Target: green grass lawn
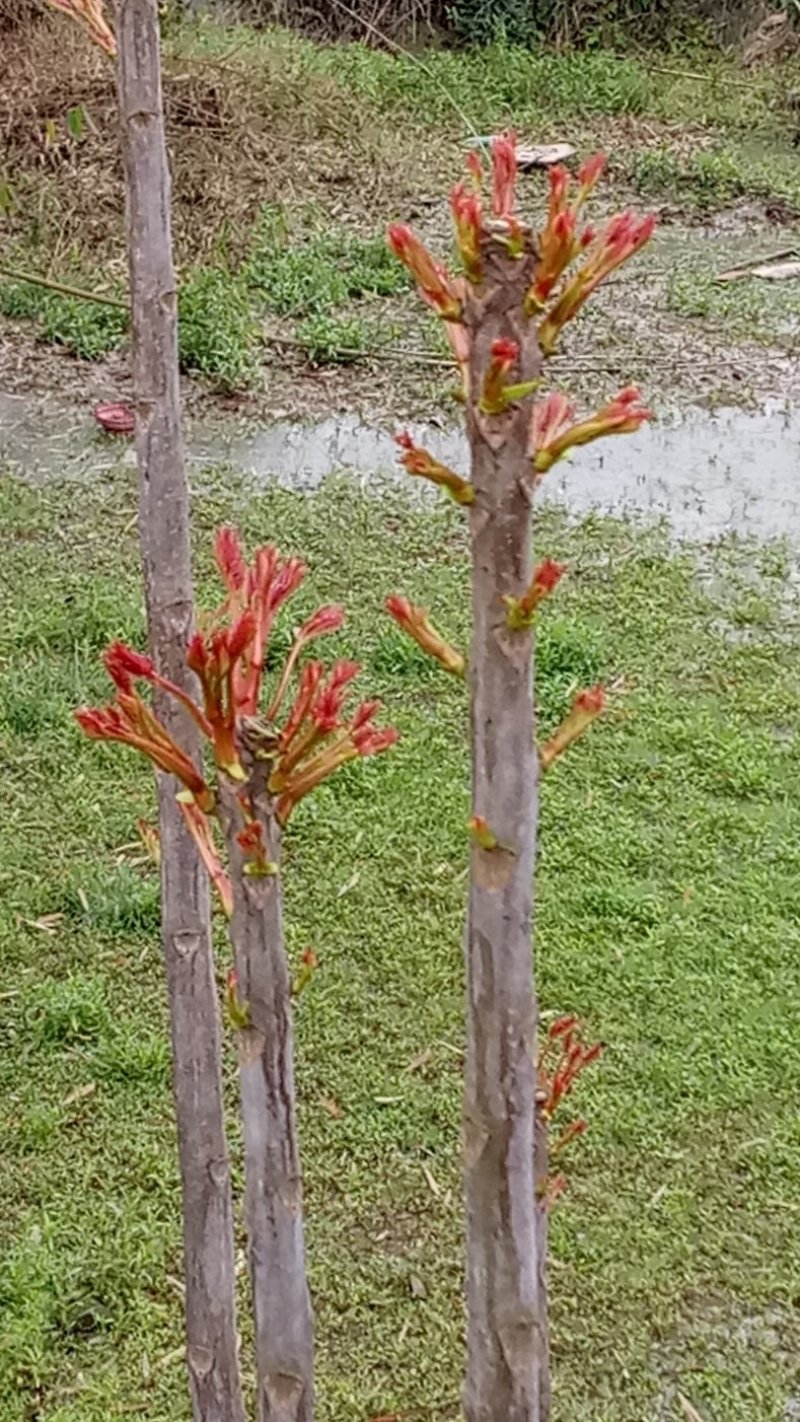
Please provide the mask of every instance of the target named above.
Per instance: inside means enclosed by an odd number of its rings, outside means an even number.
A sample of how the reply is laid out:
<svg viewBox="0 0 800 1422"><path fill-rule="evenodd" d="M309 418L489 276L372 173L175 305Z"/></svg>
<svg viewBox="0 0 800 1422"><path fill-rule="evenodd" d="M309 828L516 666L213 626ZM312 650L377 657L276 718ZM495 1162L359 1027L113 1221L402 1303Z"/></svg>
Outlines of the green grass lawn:
<svg viewBox="0 0 800 1422"><path fill-rule="evenodd" d="M553 1216L551 1277L558 1422L679 1422L684 1395L705 1422L781 1422L788 1398L800 1390L800 837L800 646L796 582L786 553L739 544L676 553L660 532L597 519L576 526L549 512L540 522L538 551L569 560L572 572L543 616L538 645L541 722L558 720L577 684L626 677L612 711L549 775L543 792L537 950L543 1012L578 1011L608 1048L575 1097L591 1128L573 1152L570 1187ZM154 813L149 767L125 752L86 742L71 720L73 706L105 695L100 650L117 634L143 645L132 475L89 486L0 483L0 746L5 800L0 825L0 1422L168 1422L189 1416L181 1357L180 1221L155 873L134 844L136 817ZM467 638L468 598L463 524L454 510L423 512L395 491L370 499L335 481L313 500L275 491L255 495L223 470L196 500L196 541L204 602L211 603L209 533L223 517L310 560L306 600L345 599L352 617L336 644L364 660L363 686L383 696L404 738L394 753L350 767L298 811L286 844L289 945L294 958L311 944L323 965L298 1006L298 1070L313 1288L318 1317L320 1422L348 1422L400 1410L408 1422L456 1417L463 1344L459 1146L467 749L463 688L433 670L380 613L384 592L401 590L427 605L455 642ZM234 1106L236 1065L230 1041L225 1062ZM228 954L219 925L219 979Z"/></svg>

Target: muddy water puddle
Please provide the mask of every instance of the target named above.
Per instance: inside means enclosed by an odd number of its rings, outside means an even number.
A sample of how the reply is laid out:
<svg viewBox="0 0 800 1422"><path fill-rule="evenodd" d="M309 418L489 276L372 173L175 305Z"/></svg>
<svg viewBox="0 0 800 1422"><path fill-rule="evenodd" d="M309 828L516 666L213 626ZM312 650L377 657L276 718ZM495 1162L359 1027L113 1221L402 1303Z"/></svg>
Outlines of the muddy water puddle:
<svg viewBox="0 0 800 1422"><path fill-rule="evenodd" d="M730 407L713 413L695 409L677 420L664 420L633 435L603 440L580 451L574 461L554 467L541 487L541 497L580 516L592 512L668 519L677 538L709 540L733 531L762 539L785 535L800 545L800 410L772 406L755 413ZM387 477L410 483L397 464L392 432L367 426L349 415L307 424L283 422L252 428L194 422L186 433L190 466L198 476L204 467L228 462L260 482L275 482L311 494L330 475L347 471L366 487L384 487ZM61 477L93 478L134 459L133 448L99 436L89 413L64 410L43 400L0 394L0 463L37 483ZM467 453L462 432L434 427L412 427L412 433L430 452L459 470L466 470Z"/></svg>

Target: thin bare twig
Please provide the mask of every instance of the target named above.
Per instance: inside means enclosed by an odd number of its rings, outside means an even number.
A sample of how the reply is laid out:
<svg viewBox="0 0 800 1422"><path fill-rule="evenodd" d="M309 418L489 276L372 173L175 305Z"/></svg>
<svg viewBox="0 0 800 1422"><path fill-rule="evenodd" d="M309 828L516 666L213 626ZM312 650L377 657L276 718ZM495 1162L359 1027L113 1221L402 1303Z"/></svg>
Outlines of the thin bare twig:
<svg viewBox="0 0 800 1422"><path fill-rule="evenodd" d="M664 75L670 77L682 78L706 84L709 84L709 74L691 71L671 67L649 65L650 72ZM711 75L711 84L719 81L732 87L747 89L752 89L752 81L729 75Z"/></svg>
<svg viewBox="0 0 800 1422"><path fill-rule="evenodd" d="M31 273L11 267L0 265L0 277L19 281L42 287L61 294L127 311L130 309L127 301L83 289L36 274Z"/></svg>
<svg viewBox="0 0 800 1422"><path fill-rule="evenodd" d="M456 369L452 357L436 355L421 349L385 346L374 350L363 350L353 347L337 347L331 351L333 355L360 361L407 362L422 365L448 368L455 373ZM565 354L551 357L548 364L556 368L568 365L571 370L609 372L627 369L627 361L612 359L594 360ZM295 350L308 354L310 348L307 342L292 337L263 335L261 340L265 346ZM648 362L650 366L675 368L676 362L670 359L661 361L651 357Z"/></svg>

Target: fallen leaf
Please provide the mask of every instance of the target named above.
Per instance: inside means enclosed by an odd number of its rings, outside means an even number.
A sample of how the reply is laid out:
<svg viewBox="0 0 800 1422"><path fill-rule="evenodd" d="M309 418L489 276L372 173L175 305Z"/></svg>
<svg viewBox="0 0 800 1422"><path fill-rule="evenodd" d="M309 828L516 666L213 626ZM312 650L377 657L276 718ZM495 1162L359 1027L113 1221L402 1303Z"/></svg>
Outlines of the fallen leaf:
<svg viewBox="0 0 800 1422"><path fill-rule="evenodd" d="M94 1082L90 1082L74 1089L62 1100L62 1106L68 1106L80 1100L86 1099L94 1094L97 1089L97 1084Z"/></svg>
<svg viewBox="0 0 800 1422"><path fill-rule="evenodd" d="M800 266L800 262L784 260L798 257L798 248L788 248L767 256L754 258L751 262L735 266L719 274L716 279L719 283L727 283L744 279L752 275L763 275L770 269L782 266ZM797 271L790 274L797 275Z"/></svg>
<svg viewBox="0 0 800 1422"><path fill-rule="evenodd" d="M438 1183L427 1166L422 1165L422 1173L431 1192L436 1198L440 1198L441 1194L441 1190Z"/></svg>
<svg viewBox="0 0 800 1422"><path fill-rule="evenodd" d="M339 1119L343 1116L343 1111L340 1104L335 1098L329 1097L322 1097L320 1103L328 1115L335 1119Z"/></svg>
<svg viewBox="0 0 800 1422"><path fill-rule="evenodd" d="M682 1394L678 1392L678 1399L685 1416L688 1422L703 1422L702 1416L689 1400Z"/></svg>
<svg viewBox="0 0 800 1422"><path fill-rule="evenodd" d="M463 1058L465 1054L464 1048L443 1039L436 1041L436 1045L440 1046L455 1055Z"/></svg>
<svg viewBox="0 0 800 1422"><path fill-rule="evenodd" d="M51 934L55 933L58 925L64 918L64 913L52 913L54 914L45 915L35 920L23 919L22 922L27 926L34 929Z"/></svg>
<svg viewBox="0 0 800 1422"><path fill-rule="evenodd" d="M170 1351L157 1360L154 1367L159 1371L164 1370L175 1364L184 1360L186 1352L185 1346L181 1346Z"/></svg>
<svg viewBox="0 0 800 1422"><path fill-rule="evenodd" d="M409 1278L409 1287L412 1298L417 1299L423 1299L427 1297L427 1289L423 1280L417 1274L411 1274Z"/></svg>
<svg viewBox="0 0 800 1422"><path fill-rule="evenodd" d="M406 1069L409 1073L417 1071L429 1064L433 1057L433 1053L429 1047L411 1060Z"/></svg>
<svg viewBox="0 0 800 1422"><path fill-rule="evenodd" d="M357 869L351 876L349 880L339 888L336 898L341 898L353 889L358 883L360 879L360 873Z"/></svg>
<svg viewBox="0 0 800 1422"><path fill-rule="evenodd" d="M800 277L800 261L794 260L763 265L751 268L751 274L756 277L773 280L786 280Z"/></svg>

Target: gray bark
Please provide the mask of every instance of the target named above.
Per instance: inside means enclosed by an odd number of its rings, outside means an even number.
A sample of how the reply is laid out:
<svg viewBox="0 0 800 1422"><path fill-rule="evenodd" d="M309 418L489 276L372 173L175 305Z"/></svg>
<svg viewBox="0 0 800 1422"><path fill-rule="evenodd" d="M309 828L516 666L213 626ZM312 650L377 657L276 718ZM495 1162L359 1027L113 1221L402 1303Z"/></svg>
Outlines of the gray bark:
<svg viewBox="0 0 800 1422"><path fill-rule="evenodd" d="M133 324L133 376L140 500L140 532L151 652L160 670L190 691L195 689L184 659L193 616L188 497L180 423L175 280L171 252L170 192L163 126L157 0L119 0L117 8L118 88L126 182L130 283ZM182 1184L188 1373L195 1422L244 1422L237 1349L232 1201L223 1109L219 1016L212 951L208 881L175 799L178 784L170 777L159 777L159 812L162 852L162 933L171 1019L173 1082ZM197 726L176 703L160 695L156 708L169 730L199 765L202 752Z"/></svg>
<svg viewBox="0 0 800 1422"><path fill-rule="evenodd" d="M247 864L235 835L244 826L237 798L244 794L261 825L268 860L279 865L281 833L266 785L268 765L247 742L246 733L239 752L248 777L246 785L235 787L221 776L221 811L230 860L234 910L230 926L240 998L248 1007L249 1024L239 1030L239 1064L245 1155L246 1212L255 1332L258 1422L312 1422L314 1406L313 1375L313 1320L306 1273L302 1189L295 1103L291 983L284 942L280 875L253 877L245 872Z"/></svg>
<svg viewBox="0 0 800 1422"><path fill-rule="evenodd" d="M535 751L531 632L507 629L502 595L521 596L533 570L530 461L527 455L530 400L498 417L483 417L476 407L493 340L506 336L518 341L521 351L517 381L535 377L541 365L534 324L522 315L524 294L532 278L532 256L512 261L498 243L486 239L484 282L467 296L466 321L472 336L471 387L468 421L476 501L471 512L473 623L470 669L473 815L484 817L500 845L491 851L473 844L466 937L468 1047L465 1089L465 1187L467 1218L468 1359L464 1401L467 1422L545 1422L549 1414L546 1300L537 1254L540 1219L535 1197L536 1006L532 953L533 882L537 815L537 759Z"/></svg>

